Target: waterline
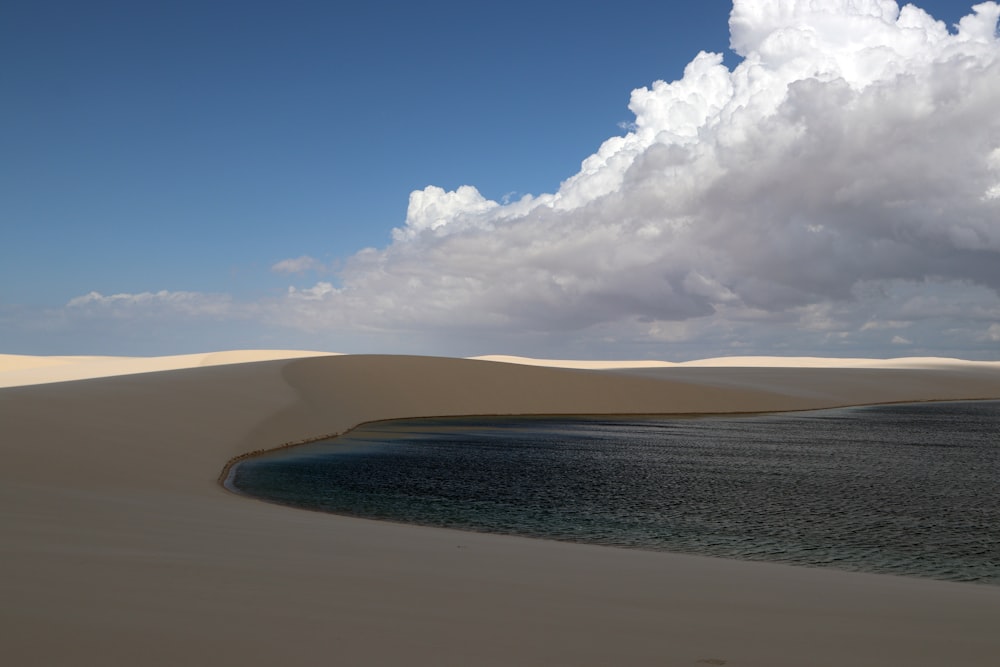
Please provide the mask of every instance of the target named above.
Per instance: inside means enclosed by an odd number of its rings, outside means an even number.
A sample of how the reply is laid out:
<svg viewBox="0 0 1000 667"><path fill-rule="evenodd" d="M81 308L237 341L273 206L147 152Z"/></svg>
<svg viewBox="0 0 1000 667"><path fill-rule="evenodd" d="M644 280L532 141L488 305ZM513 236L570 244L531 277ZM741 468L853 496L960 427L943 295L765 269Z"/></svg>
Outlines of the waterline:
<svg viewBox="0 0 1000 667"><path fill-rule="evenodd" d="M643 418L470 418L410 420L369 424L337 439L298 446L237 463L231 473L231 486L243 493L294 506L372 518L591 543L987 583L1000 584L1000 543L995 528L1000 522L1000 444L1000 401L886 406L771 415L685 419Z"/></svg>

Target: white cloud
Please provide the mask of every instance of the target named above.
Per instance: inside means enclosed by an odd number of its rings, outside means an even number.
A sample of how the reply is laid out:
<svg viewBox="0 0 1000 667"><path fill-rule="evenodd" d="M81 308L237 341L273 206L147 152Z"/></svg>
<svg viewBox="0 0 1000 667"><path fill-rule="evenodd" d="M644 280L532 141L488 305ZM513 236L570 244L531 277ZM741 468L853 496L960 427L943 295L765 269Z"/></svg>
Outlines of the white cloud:
<svg viewBox="0 0 1000 667"><path fill-rule="evenodd" d="M633 322L678 322L741 312L799 313L798 327L832 332L839 326L824 316L839 303L856 301L855 286L900 280L922 285L960 281L1000 288L1000 201L987 195L997 183L996 153L1000 146L1000 45L994 33L1000 4L979 3L954 34L922 10L881 0L737 0L730 21L733 46L745 59L730 72L718 54L700 53L675 83L658 82L632 92L633 130L608 140L555 192L504 204L485 199L472 185L448 192L434 186L412 193L405 226L396 230L390 247L362 252L347 262L338 290L320 290L307 317L312 322L432 330L456 326L581 334L585 329ZM650 328L650 339L675 339L677 327Z"/></svg>
<svg viewBox="0 0 1000 667"><path fill-rule="evenodd" d="M290 300L297 300L314 301L321 300L328 295L335 294L337 291L330 282L320 282L310 288L298 289L294 287L289 287L288 292L288 296Z"/></svg>
<svg viewBox="0 0 1000 667"><path fill-rule="evenodd" d="M172 291L163 290L156 292L128 293L105 295L95 291L72 299L66 304L70 313L82 316L96 316L122 318L128 318L158 316L173 316L231 318L247 310L248 306L237 306L229 295L181 291Z"/></svg>
<svg viewBox="0 0 1000 667"><path fill-rule="evenodd" d="M891 340L892 345L912 345L912 341L902 336L896 335Z"/></svg>
<svg viewBox="0 0 1000 667"><path fill-rule="evenodd" d="M411 193L405 221L386 248L364 250L347 260L336 283L294 288L262 310L270 319L305 330L391 332L443 341L453 336L508 352L511 345L541 345L539 336L585 353L614 354L624 345L701 345L703 349L823 351L822 345L885 345L877 331L907 327L914 340L937 340L951 348L982 338L984 317L997 321L1000 268L1000 44L996 32L1000 3L978 3L954 32L917 7L886 0L736 0L730 20L731 44L744 60L730 71L719 54L698 53L677 82L658 82L631 92L629 133L607 139L556 192L496 203L468 184L450 192L434 186ZM274 271L296 273L316 267L306 256L277 263Z"/></svg>
<svg viewBox="0 0 1000 667"><path fill-rule="evenodd" d="M276 263L271 266L271 271L276 273L295 274L301 274L310 271L322 271L326 268L324 264L318 260L307 255L304 255L297 258L284 259Z"/></svg>
<svg viewBox="0 0 1000 667"><path fill-rule="evenodd" d="M484 225L489 218L488 214L502 207L497 202L485 199L475 187L464 185L449 193L437 186L429 186L423 190L414 191L410 195L405 227L394 230L393 237L398 241L405 241L416 237L423 232L453 233L465 229Z"/></svg>
<svg viewBox="0 0 1000 667"><path fill-rule="evenodd" d="M899 329L911 326L912 322L889 320L882 320L874 319L867 322L861 327L861 331Z"/></svg>

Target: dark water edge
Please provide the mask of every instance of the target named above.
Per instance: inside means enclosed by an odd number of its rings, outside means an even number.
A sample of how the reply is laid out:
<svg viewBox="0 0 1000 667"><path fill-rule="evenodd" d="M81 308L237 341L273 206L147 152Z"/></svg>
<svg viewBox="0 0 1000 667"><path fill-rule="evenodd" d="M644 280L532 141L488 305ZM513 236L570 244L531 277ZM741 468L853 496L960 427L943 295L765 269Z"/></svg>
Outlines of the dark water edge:
<svg viewBox="0 0 1000 667"><path fill-rule="evenodd" d="M405 420L368 424L336 439L279 450L235 464L227 485L239 493L294 507L383 520L568 541L999 585L1000 575L1000 401L908 404L736 417L473 417Z"/></svg>

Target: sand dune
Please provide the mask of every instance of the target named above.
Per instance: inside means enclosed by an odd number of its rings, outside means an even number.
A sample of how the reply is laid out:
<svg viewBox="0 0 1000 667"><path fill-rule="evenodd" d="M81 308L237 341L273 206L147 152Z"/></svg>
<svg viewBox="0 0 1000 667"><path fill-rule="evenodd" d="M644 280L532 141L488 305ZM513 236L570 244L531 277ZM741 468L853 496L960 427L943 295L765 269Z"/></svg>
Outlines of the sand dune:
<svg viewBox="0 0 1000 667"><path fill-rule="evenodd" d="M565 368L598 370L677 367L714 367L735 368L754 367L777 368L897 368L982 367L1000 368L1000 362L986 362L934 357L910 357L886 359L856 358L746 356L721 357L680 362L649 360L637 360L627 361L540 359L506 355L484 355L473 359L525 365Z"/></svg>
<svg viewBox="0 0 1000 667"><path fill-rule="evenodd" d="M180 664L303 665L618 665L994 665L1000 652L1000 588L586 546L398 525L292 510L231 495L216 479L229 459L252 450L344 431L362 421L423 415L543 413L694 413L800 409L889 401L1000 398L1000 369L996 364L925 360L878 367L839 364L647 365L585 370L442 358L267 352L239 352L151 360L93 359L71 362L0 357L0 412L3 464L0 468L0 599L0 651L9 664L176 665Z"/></svg>
<svg viewBox="0 0 1000 667"><path fill-rule="evenodd" d="M269 360L324 356L331 353L291 350L237 350L208 353L154 357L72 356L35 356L0 354L0 387L5 387L68 381L198 367Z"/></svg>
<svg viewBox="0 0 1000 667"><path fill-rule="evenodd" d="M651 360L586 360L546 359L531 358L508 355L486 355L471 358L475 360L490 361L523 365L588 370L605 370L635 368L651 368L672 367L678 365L674 362Z"/></svg>

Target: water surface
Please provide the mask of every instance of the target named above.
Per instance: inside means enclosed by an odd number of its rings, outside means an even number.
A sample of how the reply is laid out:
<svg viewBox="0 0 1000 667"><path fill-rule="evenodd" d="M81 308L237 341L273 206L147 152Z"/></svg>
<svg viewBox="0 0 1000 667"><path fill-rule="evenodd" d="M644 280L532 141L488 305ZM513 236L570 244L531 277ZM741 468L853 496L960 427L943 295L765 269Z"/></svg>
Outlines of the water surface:
<svg viewBox="0 0 1000 667"><path fill-rule="evenodd" d="M549 417L417 419L369 424L337 439L277 451L239 463L232 472L230 485L242 493L298 507L394 521L629 547L997 584L1000 578L1000 401L913 404L741 417L669 418L553 418Z"/></svg>

